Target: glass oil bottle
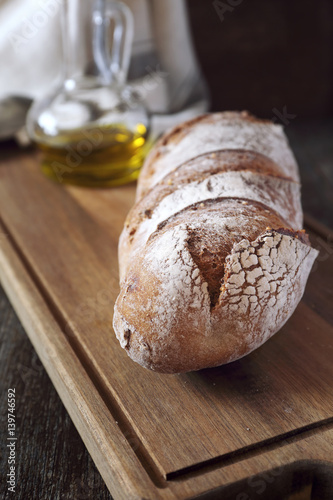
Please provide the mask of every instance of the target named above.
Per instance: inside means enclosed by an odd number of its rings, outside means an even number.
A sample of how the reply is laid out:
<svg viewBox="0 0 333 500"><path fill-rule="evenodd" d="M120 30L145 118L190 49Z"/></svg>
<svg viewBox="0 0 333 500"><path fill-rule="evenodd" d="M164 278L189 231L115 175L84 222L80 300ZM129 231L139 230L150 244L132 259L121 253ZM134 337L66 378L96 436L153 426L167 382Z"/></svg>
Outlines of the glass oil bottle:
<svg viewBox="0 0 333 500"><path fill-rule="evenodd" d="M44 174L57 182L89 186L114 186L136 179L149 148L149 117L145 108L135 93L126 83L133 35L133 18L130 10L123 2L104 0L64 0L63 5L63 18L64 74L63 82L58 89L34 104L28 114L27 126L29 135L41 150L41 167Z"/></svg>

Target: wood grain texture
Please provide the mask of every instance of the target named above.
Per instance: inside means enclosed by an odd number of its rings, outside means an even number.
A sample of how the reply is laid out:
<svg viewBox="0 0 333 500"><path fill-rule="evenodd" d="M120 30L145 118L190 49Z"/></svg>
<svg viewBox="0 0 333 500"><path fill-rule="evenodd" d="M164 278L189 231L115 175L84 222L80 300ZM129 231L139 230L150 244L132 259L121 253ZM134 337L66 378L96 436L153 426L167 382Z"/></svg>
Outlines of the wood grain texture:
<svg viewBox="0 0 333 500"><path fill-rule="evenodd" d="M94 497L103 500L110 500L111 496L60 399L22 326L19 322L1 287L0 290L0 335L1 357L0 370L1 412L0 499L50 499L55 500L72 499L83 500ZM6 437L6 424L7 390L12 387L16 388L16 414L18 426L17 463L17 486L15 495L9 493L3 480L7 472L7 454L2 447Z"/></svg>
<svg viewBox="0 0 333 500"><path fill-rule="evenodd" d="M332 460L331 431L332 407L330 383L332 379L332 354L330 346L333 331L326 303L320 288L308 287L322 309L315 311L305 300L282 331L251 356L225 367L179 376L154 374L133 363L119 346L111 330L112 305L118 290L116 249L118 236L126 213L134 197L134 186L108 191L92 191L76 188L63 189L40 176L35 158L31 153L7 159L0 169L0 206L3 230L8 236L2 239L0 268L3 284L52 380L63 400L110 489L117 498L186 498L239 481L276 467L294 468L289 464L306 457L309 462L301 467L309 474L315 470L314 459ZM331 258L323 269L320 280L325 283L333 269Z"/></svg>

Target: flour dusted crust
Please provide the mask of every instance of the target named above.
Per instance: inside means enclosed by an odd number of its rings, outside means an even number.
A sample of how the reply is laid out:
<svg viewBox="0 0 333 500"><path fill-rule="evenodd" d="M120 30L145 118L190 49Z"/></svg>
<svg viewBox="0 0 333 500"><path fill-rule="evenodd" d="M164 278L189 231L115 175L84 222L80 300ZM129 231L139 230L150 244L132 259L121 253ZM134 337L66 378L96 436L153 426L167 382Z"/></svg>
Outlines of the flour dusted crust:
<svg viewBox="0 0 333 500"><path fill-rule="evenodd" d="M137 203L128 216L120 239L119 252L120 278L122 279L126 272L129 255L139 251L146 242L151 233L156 230L158 225L174 213L186 208L189 204L216 198L239 198L261 202L282 216L288 226L294 229L301 229L303 221L300 200L300 184L276 173L278 170L273 163L261 155L254 153L247 155L243 152L236 152L222 151L198 158L191 162L192 175L187 175L182 171L187 169L187 164L178 168L162 182L157 184ZM207 170L207 166L218 163L217 157L221 160L218 168ZM238 169L234 167L237 156L243 160L238 163Z"/></svg>
<svg viewBox="0 0 333 500"><path fill-rule="evenodd" d="M204 115L177 128L160 141L148 159L142 175L147 178L137 203L128 215L119 245L119 257L121 276L121 290L115 306L114 327L117 337L132 359L146 367L160 372L173 373L195 370L231 362L253 351L278 331L291 315L302 297L307 279L317 252L311 247L302 227L302 215L297 167L281 129L268 122L260 121L244 113L220 113L213 115ZM189 144L188 135L192 140L202 133L196 129L203 127L206 135L214 134L216 151L206 151L202 145L184 153ZM243 138L234 141L235 147L231 147L229 134L233 126ZM169 165L162 178L160 170L162 160ZM218 149L217 136L228 147ZM250 148L260 143L261 151ZM169 143L169 151L162 150Z"/></svg>
<svg viewBox="0 0 333 500"><path fill-rule="evenodd" d="M260 153L267 156L276 163L284 174L297 181L299 177L297 163L285 137L282 126L266 120L259 120L246 112L239 113L235 112L225 112L204 115L184 123L174 128L159 141L148 157L143 168L138 182L137 195L137 200L141 198L147 191L167 174L181 164L192 159L201 154L228 149L243 149Z"/></svg>

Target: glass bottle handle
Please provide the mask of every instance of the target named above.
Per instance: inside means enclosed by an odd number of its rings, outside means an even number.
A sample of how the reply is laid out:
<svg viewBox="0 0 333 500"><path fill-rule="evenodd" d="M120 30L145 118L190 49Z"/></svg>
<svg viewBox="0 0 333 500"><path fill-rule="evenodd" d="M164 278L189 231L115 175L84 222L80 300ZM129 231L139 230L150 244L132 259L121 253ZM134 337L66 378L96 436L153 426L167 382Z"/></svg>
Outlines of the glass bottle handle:
<svg viewBox="0 0 333 500"><path fill-rule="evenodd" d="M106 0L97 0L93 14L93 50L95 63L101 75L110 83L114 82L120 85L124 85L126 81L130 61L131 51L131 46L133 38L133 16L131 10L122 1ZM111 49L108 39L108 30L112 21L114 25L113 34L113 38L111 42Z"/></svg>

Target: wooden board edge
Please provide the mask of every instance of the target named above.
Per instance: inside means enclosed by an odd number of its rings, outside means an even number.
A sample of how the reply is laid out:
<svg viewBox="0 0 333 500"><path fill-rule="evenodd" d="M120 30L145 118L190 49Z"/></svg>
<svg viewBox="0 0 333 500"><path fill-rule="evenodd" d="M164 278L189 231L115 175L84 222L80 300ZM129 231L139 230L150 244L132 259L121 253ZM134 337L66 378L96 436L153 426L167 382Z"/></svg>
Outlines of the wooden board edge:
<svg viewBox="0 0 333 500"><path fill-rule="evenodd" d="M163 488L155 487L122 433L110 415L109 411L78 359L33 281L17 254L9 239L2 238L0 242L0 280L32 343L76 427L99 470L111 494L116 499L142 499L146 500L198 498L209 493L202 488L204 476L213 474L216 480L212 492L227 486L219 476L219 471L208 470L202 474L201 478L184 477L183 492L181 483L172 481ZM188 496L186 492L188 483L191 490L198 481L197 494ZM52 343L49 336L50 323L56 335L52 335ZM72 384L75 379L81 380L78 384ZM84 396L89 391L89 400ZM82 394L82 383L86 390ZM54 347L54 338L58 341ZM93 437L89 434L94 429ZM61 368L58 362L61 358ZM107 418L107 427L104 425Z"/></svg>
<svg viewBox="0 0 333 500"><path fill-rule="evenodd" d="M9 238L2 237L0 243L0 282L6 293L30 340L72 420L104 480L114 500L142 499L158 499L175 498L171 493L155 487L133 450L116 423L94 385L78 359L68 340L51 313L33 281L17 255ZM2 234L6 234L3 229Z"/></svg>

